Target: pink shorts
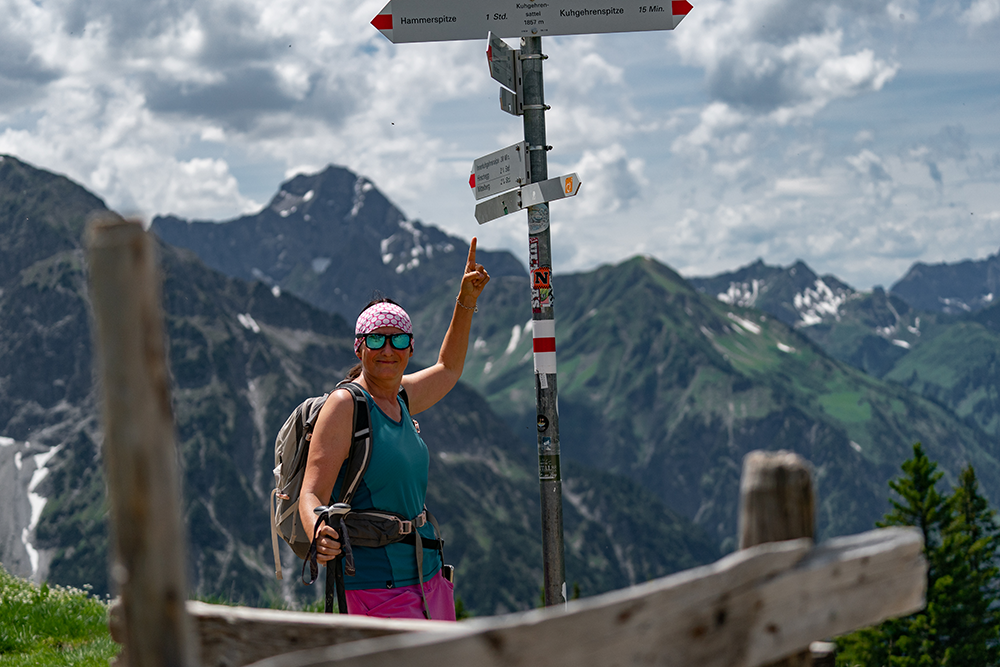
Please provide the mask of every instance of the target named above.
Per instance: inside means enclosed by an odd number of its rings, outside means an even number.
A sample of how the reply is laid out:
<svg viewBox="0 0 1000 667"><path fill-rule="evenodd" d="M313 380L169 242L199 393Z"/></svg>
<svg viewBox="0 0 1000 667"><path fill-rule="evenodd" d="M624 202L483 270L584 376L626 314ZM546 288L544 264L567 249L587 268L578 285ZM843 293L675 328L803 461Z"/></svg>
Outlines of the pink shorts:
<svg viewBox="0 0 1000 667"><path fill-rule="evenodd" d="M388 618L424 618L420 587L418 584L387 589L347 590L346 595L349 614ZM440 571L433 578L424 584L424 590L430 615L432 620L456 621L453 584L444 579Z"/></svg>

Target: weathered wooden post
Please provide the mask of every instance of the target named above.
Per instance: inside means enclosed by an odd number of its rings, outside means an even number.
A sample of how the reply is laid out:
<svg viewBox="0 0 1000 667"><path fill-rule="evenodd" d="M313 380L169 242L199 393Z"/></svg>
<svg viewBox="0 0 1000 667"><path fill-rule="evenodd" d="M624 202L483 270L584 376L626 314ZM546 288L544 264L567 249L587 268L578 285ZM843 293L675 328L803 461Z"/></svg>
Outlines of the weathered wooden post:
<svg viewBox="0 0 1000 667"><path fill-rule="evenodd" d="M740 488L739 549L746 549L763 543L815 537L815 503L810 466L801 456L788 451L766 452L753 450L744 459ZM805 651L772 664L776 667L808 667L813 664L810 651Z"/></svg>
<svg viewBox="0 0 1000 667"><path fill-rule="evenodd" d="M94 318L98 379L103 392L105 441L103 455L107 479L114 548L111 576L120 589L123 611L126 660L130 667L186 667L198 664L186 609L185 543L180 512L177 456L164 343L163 319L160 302L160 277L152 241L140 223L109 214L91 220L87 236L89 269Z"/></svg>

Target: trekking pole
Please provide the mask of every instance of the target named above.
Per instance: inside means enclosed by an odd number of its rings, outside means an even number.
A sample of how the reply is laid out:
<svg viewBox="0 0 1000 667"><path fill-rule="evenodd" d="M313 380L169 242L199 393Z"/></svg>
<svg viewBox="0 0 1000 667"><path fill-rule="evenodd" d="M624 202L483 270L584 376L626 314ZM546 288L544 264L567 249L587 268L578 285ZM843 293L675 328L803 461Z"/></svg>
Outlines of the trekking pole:
<svg viewBox="0 0 1000 667"><path fill-rule="evenodd" d="M325 606L325 613L333 613L334 596L336 596L338 607L340 613L347 614L346 592L344 588L342 561L345 555L343 549L341 554L326 563ZM341 519L351 510L350 504L342 503L337 503L331 506L319 506L314 509L320 520L335 528L340 536L339 540L344 548L346 527Z"/></svg>

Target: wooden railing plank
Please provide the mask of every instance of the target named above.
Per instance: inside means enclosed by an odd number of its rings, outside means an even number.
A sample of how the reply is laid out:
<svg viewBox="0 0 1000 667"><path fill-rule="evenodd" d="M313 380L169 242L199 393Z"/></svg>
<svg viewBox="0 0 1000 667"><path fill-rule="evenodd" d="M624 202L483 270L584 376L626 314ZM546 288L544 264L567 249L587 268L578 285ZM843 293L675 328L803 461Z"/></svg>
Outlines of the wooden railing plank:
<svg viewBox="0 0 1000 667"><path fill-rule="evenodd" d="M747 656L749 666L763 664L789 647L809 646L811 642L835 636L919 610L924 606L927 566L923 553L923 543L918 529L883 529L862 534L834 539L816 548L793 570L764 586L763 607L755 619ZM887 550L883 535L898 535L891 550Z"/></svg>
<svg viewBox="0 0 1000 667"><path fill-rule="evenodd" d="M379 619L357 616L296 612L213 605L192 601L187 604L187 611L193 619L201 645L201 667L237 667L272 656L298 650L335 645L394 634L447 629L453 625L438 621Z"/></svg>
<svg viewBox="0 0 1000 667"><path fill-rule="evenodd" d="M405 664L409 667L461 666L478 667L567 667L581 665L645 665L717 667L756 667L797 652L811 641L879 622L889 616L907 614L922 607L926 575L920 532L910 528L890 528L841 539L811 550L808 540L770 543L737 552L716 563L615 592L569 603L566 609L547 609L463 622L441 630L403 634L276 656L253 664L257 667L386 667Z"/></svg>

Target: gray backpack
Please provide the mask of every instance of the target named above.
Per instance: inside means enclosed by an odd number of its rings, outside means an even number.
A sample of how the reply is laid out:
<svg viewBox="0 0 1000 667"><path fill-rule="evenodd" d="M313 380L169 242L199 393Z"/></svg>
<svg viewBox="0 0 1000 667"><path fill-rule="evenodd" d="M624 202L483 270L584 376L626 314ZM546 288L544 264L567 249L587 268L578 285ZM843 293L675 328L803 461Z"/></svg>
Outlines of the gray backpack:
<svg viewBox="0 0 1000 667"><path fill-rule="evenodd" d="M312 536L305 533L298 512L298 502L313 429L329 394L307 399L294 409L278 433L275 443L275 465L274 470L275 486L270 497L272 545L277 580L282 578L278 537L284 539L299 558L306 559ZM342 382L335 388L349 390L355 402L352 445L345 464L346 470L341 495L349 503L361 481L370 461L372 445L368 401L362 389L352 382ZM408 402L404 393L404 402Z"/></svg>

